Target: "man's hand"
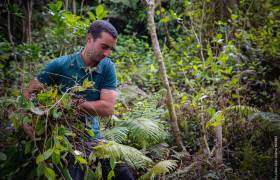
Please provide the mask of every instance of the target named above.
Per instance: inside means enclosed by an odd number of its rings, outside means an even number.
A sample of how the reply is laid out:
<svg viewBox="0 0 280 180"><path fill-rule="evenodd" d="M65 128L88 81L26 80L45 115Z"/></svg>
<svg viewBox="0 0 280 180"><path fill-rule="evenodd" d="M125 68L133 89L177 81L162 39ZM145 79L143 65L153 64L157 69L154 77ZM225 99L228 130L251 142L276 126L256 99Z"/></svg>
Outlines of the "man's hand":
<svg viewBox="0 0 280 180"><path fill-rule="evenodd" d="M39 82L38 80L34 79L30 81L28 87L24 88L22 92L23 96L28 99L30 99L32 93L34 92L38 92L44 89L44 85Z"/></svg>
<svg viewBox="0 0 280 180"><path fill-rule="evenodd" d="M28 124L24 124L23 127L23 129L27 136L31 138L33 141L35 138L35 136L33 128L29 125Z"/></svg>
<svg viewBox="0 0 280 180"><path fill-rule="evenodd" d="M78 96L71 99L71 106L78 107L87 100L81 96L81 97Z"/></svg>

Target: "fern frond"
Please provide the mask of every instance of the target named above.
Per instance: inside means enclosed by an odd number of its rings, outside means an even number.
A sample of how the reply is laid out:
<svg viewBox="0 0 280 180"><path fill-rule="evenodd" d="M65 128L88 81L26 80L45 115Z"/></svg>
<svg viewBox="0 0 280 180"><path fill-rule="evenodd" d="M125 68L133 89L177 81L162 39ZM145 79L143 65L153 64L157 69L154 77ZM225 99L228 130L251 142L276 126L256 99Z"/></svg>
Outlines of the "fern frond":
<svg viewBox="0 0 280 180"><path fill-rule="evenodd" d="M107 144L103 144L93 147L95 149L96 155L99 158L105 158L112 157L117 160L123 160L127 162L129 166L130 166L136 169L143 168L147 166L147 164L151 164L152 162L152 160L144 155L142 152L132 147L123 145L112 141L108 141L110 142Z"/></svg>
<svg viewBox="0 0 280 180"><path fill-rule="evenodd" d="M170 152L169 145L166 143L159 143L161 144L157 144L152 146L147 149L148 153L149 151L149 156L152 157L154 158L152 159L156 159L160 160L165 159L165 158L169 153Z"/></svg>
<svg viewBox="0 0 280 180"><path fill-rule="evenodd" d="M104 131L103 134L107 140L111 140L116 142L119 143L123 143L127 138L128 132L128 128L124 127L119 127L117 126L109 130Z"/></svg>
<svg viewBox="0 0 280 180"><path fill-rule="evenodd" d="M176 161L174 160L164 160L159 162L148 171L147 173L140 177L140 179L144 179L143 180L152 178L153 177L159 175L163 175L170 172L170 171L174 170L177 166Z"/></svg>
<svg viewBox="0 0 280 180"><path fill-rule="evenodd" d="M247 116L252 113L257 112L258 112L260 111L256 108L248 106L240 105L236 105L238 106L233 106L227 107L224 111L225 113L232 112L238 112L242 114L243 116Z"/></svg>
<svg viewBox="0 0 280 180"><path fill-rule="evenodd" d="M138 119L134 119L123 122L121 126L127 127L131 132L130 136L135 142L139 144L143 144L143 142L147 142L153 144L158 143L167 136L167 134L164 130L162 124L160 124L158 120L154 119L140 118L136 118Z"/></svg>
<svg viewBox="0 0 280 180"><path fill-rule="evenodd" d="M280 115L279 113L263 112L255 112L257 113L253 113L249 118L248 117L249 121L258 120L262 120L270 122L273 126L274 127L276 127L279 131L280 129Z"/></svg>
<svg viewBox="0 0 280 180"><path fill-rule="evenodd" d="M248 116L250 114L255 112L259 112L260 111L256 108L248 106L238 105L236 106L232 106L228 107L221 111L217 111L211 119L207 122L206 127L212 126L215 127L220 125L224 122L225 118L225 116L232 112L238 112L242 115L244 116Z"/></svg>

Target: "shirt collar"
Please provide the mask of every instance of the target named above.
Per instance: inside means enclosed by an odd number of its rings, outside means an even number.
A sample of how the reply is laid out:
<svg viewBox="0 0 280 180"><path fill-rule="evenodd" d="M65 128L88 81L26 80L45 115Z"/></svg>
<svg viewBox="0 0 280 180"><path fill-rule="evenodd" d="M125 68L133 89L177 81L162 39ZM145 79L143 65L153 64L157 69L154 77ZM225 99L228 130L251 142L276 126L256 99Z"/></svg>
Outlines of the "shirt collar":
<svg viewBox="0 0 280 180"><path fill-rule="evenodd" d="M102 72L102 65L101 61L104 61L102 60L100 61L96 67L87 67L83 60L81 56L81 51L82 53L83 48L78 52L77 53L77 57L76 55L77 59L76 57L77 61L77 64L80 69L84 69L87 73L94 72L95 72L99 74L103 73Z"/></svg>

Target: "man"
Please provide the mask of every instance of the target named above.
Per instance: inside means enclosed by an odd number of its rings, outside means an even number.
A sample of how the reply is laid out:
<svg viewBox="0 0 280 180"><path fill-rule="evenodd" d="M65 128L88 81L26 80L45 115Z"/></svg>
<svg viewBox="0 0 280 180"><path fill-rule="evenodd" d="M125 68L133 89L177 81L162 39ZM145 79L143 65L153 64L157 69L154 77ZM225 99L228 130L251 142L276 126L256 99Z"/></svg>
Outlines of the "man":
<svg viewBox="0 0 280 180"><path fill-rule="evenodd" d="M55 59L46 65L43 71L38 74L37 79L30 81L29 87L23 90L23 95L29 99L31 93L41 91L45 85L58 85L61 91L65 92L75 85L81 85L86 79L93 83L94 87L79 93L86 101L76 100L78 107L85 115L85 117L90 119L92 123L92 129L95 135L94 139L101 139L98 116L105 117L112 115L117 96L116 89L116 74L114 65L108 57L111 51L116 45L118 32L108 21L97 21L91 25L86 36L86 45L82 50L76 53ZM119 177L123 179L125 175L129 179L133 179L132 174L128 172L127 166L126 168L120 170L121 173ZM34 134L32 127L25 125L23 128L27 135L33 138Z"/></svg>

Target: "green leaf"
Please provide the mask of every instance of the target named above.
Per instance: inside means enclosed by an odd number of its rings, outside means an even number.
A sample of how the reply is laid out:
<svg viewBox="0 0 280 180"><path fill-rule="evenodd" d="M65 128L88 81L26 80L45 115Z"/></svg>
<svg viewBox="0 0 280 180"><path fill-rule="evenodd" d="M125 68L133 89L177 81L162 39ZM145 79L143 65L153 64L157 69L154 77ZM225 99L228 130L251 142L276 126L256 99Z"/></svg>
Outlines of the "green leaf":
<svg viewBox="0 0 280 180"><path fill-rule="evenodd" d="M53 108L52 111L52 115L54 119L57 119L62 116L62 112L58 112L56 108Z"/></svg>
<svg viewBox="0 0 280 180"><path fill-rule="evenodd" d="M43 163L39 163L41 164L38 164L37 169L36 167L37 176L39 176L43 175L45 166Z"/></svg>
<svg viewBox="0 0 280 180"><path fill-rule="evenodd" d="M84 176L84 180L88 180L97 179L94 173L91 169L87 168L87 169Z"/></svg>
<svg viewBox="0 0 280 180"><path fill-rule="evenodd" d="M71 102L70 104L71 100L71 95L69 93L65 93L63 96L63 99L62 97L61 102L64 108L68 110L71 108Z"/></svg>
<svg viewBox="0 0 280 180"><path fill-rule="evenodd" d="M206 123L206 127L210 127L211 126L216 127L220 125L221 125L225 118L223 112L224 111L217 111L211 119Z"/></svg>
<svg viewBox="0 0 280 180"><path fill-rule="evenodd" d="M238 17L238 15L234 14L233 15L232 13L231 18L234 22Z"/></svg>
<svg viewBox="0 0 280 180"><path fill-rule="evenodd" d="M103 7L105 6L100 5L98 7L97 5L96 11L96 15L97 19L102 19L107 15L108 11L105 11L107 10Z"/></svg>
<svg viewBox="0 0 280 180"><path fill-rule="evenodd" d="M105 8L101 5L98 5L96 9L96 15L99 16L103 13L104 9Z"/></svg>
<svg viewBox="0 0 280 180"><path fill-rule="evenodd" d="M62 171L63 177L67 180L72 180L72 178L70 174L68 169L63 169Z"/></svg>
<svg viewBox="0 0 280 180"><path fill-rule="evenodd" d="M160 10L157 10L156 13L156 15L160 15Z"/></svg>
<svg viewBox="0 0 280 180"><path fill-rule="evenodd" d="M223 37L222 34L217 34L215 38L216 41L218 41Z"/></svg>
<svg viewBox="0 0 280 180"><path fill-rule="evenodd" d="M44 175L50 180L54 180L55 178L55 173L53 169L46 167L44 169Z"/></svg>
<svg viewBox="0 0 280 180"><path fill-rule="evenodd" d="M89 16L91 20L95 22L96 21L96 17L95 16L92 12L88 11L87 13Z"/></svg>
<svg viewBox="0 0 280 180"><path fill-rule="evenodd" d="M39 154L36 159L36 164L39 164L45 160L47 160L52 154L53 150L51 149L50 149L46 151L42 154Z"/></svg>
<svg viewBox="0 0 280 180"><path fill-rule="evenodd" d="M161 19L160 20L161 23L166 23L170 21L170 20L169 16L166 16Z"/></svg>
<svg viewBox="0 0 280 180"><path fill-rule="evenodd" d="M110 158L110 166L112 170L115 168L116 162L114 158Z"/></svg>
<svg viewBox="0 0 280 180"><path fill-rule="evenodd" d="M98 180L100 180L102 177L102 167L100 162L98 162L98 165L96 169L95 174Z"/></svg>
<svg viewBox="0 0 280 180"><path fill-rule="evenodd" d="M53 149L49 149L43 153L44 160L46 160L52 155L53 151Z"/></svg>
<svg viewBox="0 0 280 180"><path fill-rule="evenodd" d="M87 164L89 163L85 160L87 159L85 159L81 156L75 156L75 159L81 164Z"/></svg>
<svg viewBox="0 0 280 180"><path fill-rule="evenodd" d="M169 12L171 16L172 20L174 20L178 19L178 17L176 13L171 9L170 8Z"/></svg>
<svg viewBox="0 0 280 180"><path fill-rule="evenodd" d="M213 116L216 112L216 110L215 109L210 107L210 108L207 109L208 114L211 116Z"/></svg>
<svg viewBox="0 0 280 180"><path fill-rule="evenodd" d="M44 156L41 154L39 154L36 159L36 164L39 164L44 161Z"/></svg>
<svg viewBox="0 0 280 180"><path fill-rule="evenodd" d="M96 157L94 152L91 152L89 158L88 156L89 164L91 164L91 163L96 161Z"/></svg>
<svg viewBox="0 0 280 180"><path fill-rule="evenodd" d="M49 7L52 11L57 12L61 9L63 3L61 2L63 1L58 1L55 3L49 3Z"/></svg>
<svg viewBox="0 0 280 180"><path fill-rule="evenodd" d="M25 148L24 153L25 154L32 152L31 151L31 149L32 141L30 141L26 143L24 147Z"/></svg>
<svg viewBox="0 0 280 180"><path fill-rule="evenodd" d="M94 133L91 129L86 129L87 132L90 137L94 137L95 134Z"/></svg>
<svg viewBox="0 0 280 180"><path fill-rule="evenodd" d="M110 170L109 175L108 173L107 179L110 180L115 176L114 170Z"/></svg>
<svg viewBox="0 0 280 180"><path fill-rule="evenodd" d="M43 121L40 119L36 121L35 131L38 136L41 136L45 131L45 121Z"/></svg>
<svg viewBox="0 0 280 180"><path fill-rule="evenodd" d="M60 150L56 149L54 149L52 155L52 162L57 165L58 164L60 163Z"/></svg>

